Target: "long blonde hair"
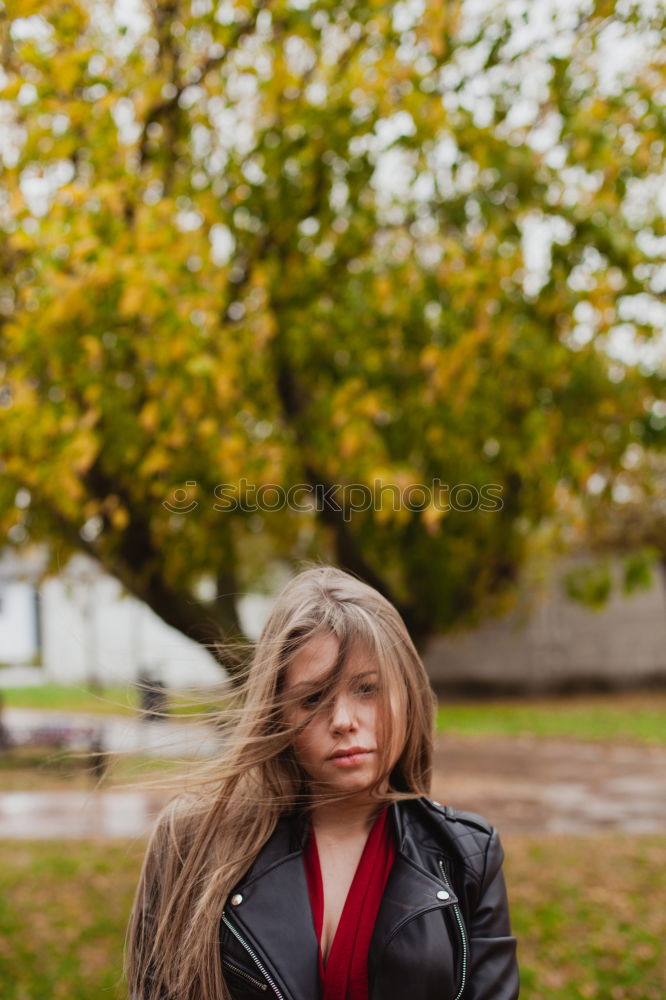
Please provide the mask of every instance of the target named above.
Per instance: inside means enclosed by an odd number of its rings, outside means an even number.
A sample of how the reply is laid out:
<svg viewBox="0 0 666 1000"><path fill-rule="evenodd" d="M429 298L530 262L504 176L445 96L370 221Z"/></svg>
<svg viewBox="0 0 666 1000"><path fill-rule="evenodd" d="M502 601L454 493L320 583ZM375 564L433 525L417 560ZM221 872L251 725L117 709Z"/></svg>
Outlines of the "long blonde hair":
<svg viewBox="0 0 666 1000"><path fill-rule="evenodd" d="M222 972L219 950L219 921L226 898L272 834L281 815L307 809L327 793L314 787L290 749L295 736L334 695L349 655L367 655L379 673L378 727L379 775L371 790L379 803L428 795L430 790L435 697L420 658L396 608L377 591L349 573L331 566L316 565L297 574L279 593L247 665L237 694L220 714L223 745L221 756L203 766L199 781L169 804L160 816L148 846L135 897L126 942L126 970L131 1000L232 1000ZM338 641L338 658L320 682L320 702L297 728L286 724L285 713L292 703L283 683L289 662L308 640L331 633ZM391 739L396 715L404 724L404 744L395 764L390 767Z"/></svg>

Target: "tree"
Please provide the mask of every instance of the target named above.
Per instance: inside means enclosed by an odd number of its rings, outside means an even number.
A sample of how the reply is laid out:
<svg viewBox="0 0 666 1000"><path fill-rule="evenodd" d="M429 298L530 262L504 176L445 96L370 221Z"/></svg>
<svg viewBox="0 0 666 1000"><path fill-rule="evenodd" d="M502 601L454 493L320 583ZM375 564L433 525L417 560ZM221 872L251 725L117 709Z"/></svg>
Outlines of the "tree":
<svg viewBox="0 0 666 1000"><path fill-rule="evenodd" d="M576 498L571 497L560 526L561 534L575 533L578 548L588 553L588 564L568 572L565 582L571 596L592 607L602 607L613 590L614 577L610 557L621 559L620 583L625 594L653 586L655 567L666 583L666 456L663 451L642 448L635 444L627 450L620 469L595 473L587 492ZM657 426L662 422L655 412L654 422Z"/></svg>
<svg viewBox="0 0 666 1000"><path fill-rule="evenodd" d="M55 541L52 570L67 552L84 548L170 624L203 641L239 631L236 595L260 579L268 563L323 556L362 576L397 604L418 642L434 631L505 606L524 558L531 530L553 511L558 486L578 491L598 467L616 468L630 444L642 441L664 381L657 370L611 356L618 329L645 341L655 333L648 306L658 293L657 239L664 236L655 187L663 155L663 68L658 47L664 12L649 5L601 2L559 9L542 25L539 4L475 14L464 5L286 0L149 0L123 25L111 4L18 0L4 8L2 111L5 131L2 272L2 525L15 546L35 538ZM641 64L608 73L608 44L622 45L641 39ZM308 486L310 505L283 496L270 487ZM214 578L216 599L203 602L196 585Z"/></svg>

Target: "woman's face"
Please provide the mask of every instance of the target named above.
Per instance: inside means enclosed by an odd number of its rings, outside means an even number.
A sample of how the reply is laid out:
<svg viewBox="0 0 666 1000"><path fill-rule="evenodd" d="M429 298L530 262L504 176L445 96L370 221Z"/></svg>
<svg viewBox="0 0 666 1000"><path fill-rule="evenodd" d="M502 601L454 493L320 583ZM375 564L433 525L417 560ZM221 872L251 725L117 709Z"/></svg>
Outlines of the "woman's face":
<svg viewBox="0 0 666 1000"><path fill-rule="evenodd" d="M365 658L351 655L345 664L340 685L329 703L323 706L294 740L293 747L296 758L317 787L326 786L331 789L353 793L366 790L379 774L380 758L378 751L379 673L374 663ZM289 665L286 673L285 692L291 700L286 719L290 725L300 725L322 697L311 689L330 671L338 653L338 640L332 633L312 638L302 646ZM400 756L404 742L404 727L396 725L395 699L391 698L393 718L390 730L392 741L390 764L391 769Z"/></svg>

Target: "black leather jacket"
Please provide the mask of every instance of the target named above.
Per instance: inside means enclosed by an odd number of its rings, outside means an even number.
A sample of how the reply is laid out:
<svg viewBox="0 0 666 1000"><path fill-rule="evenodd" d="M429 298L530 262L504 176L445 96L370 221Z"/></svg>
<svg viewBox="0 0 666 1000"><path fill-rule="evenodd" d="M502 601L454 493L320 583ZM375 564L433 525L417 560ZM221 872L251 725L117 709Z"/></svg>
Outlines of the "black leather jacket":
<svg viewBox="0 0 666 1000"><path fill-rule="evenodd" d="M397 852L378 912L368 956L369 1000L516 1000L519 986L515 939L511 934L507 897L502 870L503 851L497 832L482 816L445 807L424 797L391 804L388 812L396 839ZM302 856L308 829L303 816L282 816L276 829L227 900L222 914L220 943L224 974L235 1000L319 1000L318 950Z"/></svg>

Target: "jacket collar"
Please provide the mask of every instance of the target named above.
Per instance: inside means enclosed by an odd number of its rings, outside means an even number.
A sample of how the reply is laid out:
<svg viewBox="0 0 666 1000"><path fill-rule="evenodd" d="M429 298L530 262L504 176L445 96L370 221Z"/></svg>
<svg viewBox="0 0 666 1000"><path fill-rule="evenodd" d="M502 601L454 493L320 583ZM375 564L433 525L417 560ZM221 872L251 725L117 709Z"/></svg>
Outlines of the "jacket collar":
<svg viewBox="0 0 666 1000"><path fill-rule="evenodd" d="M409 855L414 851L416 839L420 851L425 844L432 850L441 850L441 825L433 822L432 813L422 798L392 802L389 806L389 820L398 853ZM305 848L309 830L309 822L307 814L302 811L283 815L278 822L272 835L256 859L251 870L252 877L256 871L265 869L267 864L293 853L301 853Z"/></svg>
<svg viewBox="0 0 666 1000"><path fill-rule="evenodd" d="M243 901L225 908L228 916L255 950L289 1000L309 1000L318 994L318 949L302 855L308 833L308 820L305 814L290 814L282 817L249 871L237 885L233 893ZM402 925L414 917L434 909L442 909L459 901L449 885L445 899L440 898L444 885L438 865L442 852L441 833L438 839L428 809L420 799L393 803L389 807L389 817L396 845L396 857L387 882L375 925L368 958L369 981L373 981L384 947Z"/></svg>
<svg viewBox="0 0 666 1000"><path fill-rule="evenodd" d="M448 852L444 838L442 825L434 820L432 809L428 808L423 798L393 802L389 806L389 821L396 848L396 860L401 859L426 876L441 883L441 873L438 866L440 858L446 857ZM302 856L309 832L309 821L306 813L284 814L278 821L274 831L235 890L240 892L266 875L275 867L297 859L302 868ZM458 902L451 889L451 901Z"/></svg>

